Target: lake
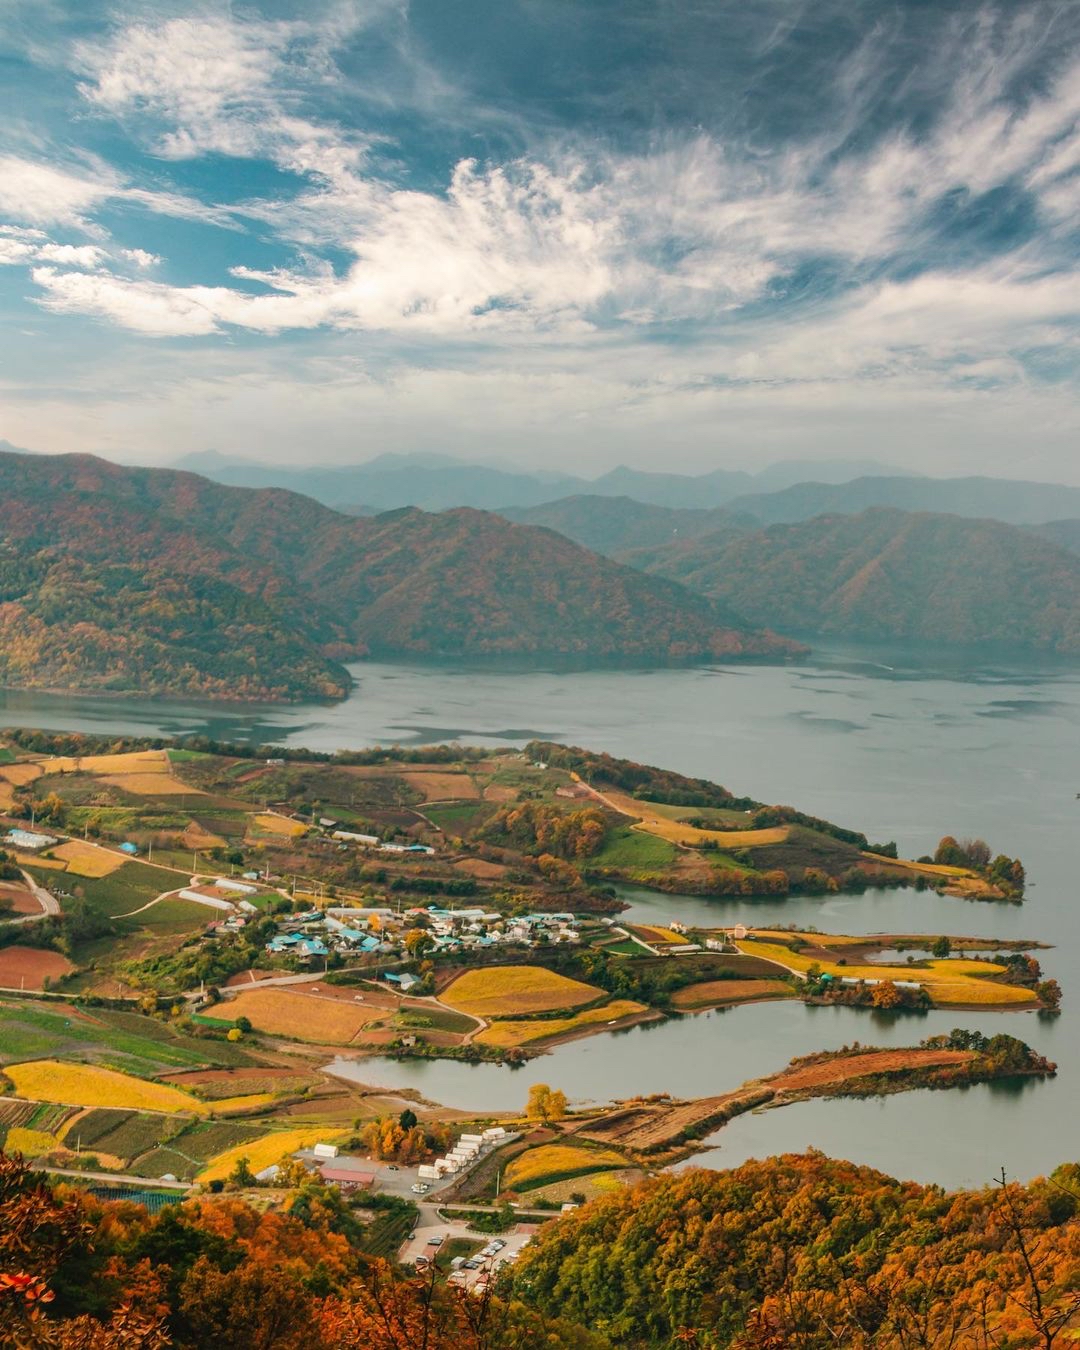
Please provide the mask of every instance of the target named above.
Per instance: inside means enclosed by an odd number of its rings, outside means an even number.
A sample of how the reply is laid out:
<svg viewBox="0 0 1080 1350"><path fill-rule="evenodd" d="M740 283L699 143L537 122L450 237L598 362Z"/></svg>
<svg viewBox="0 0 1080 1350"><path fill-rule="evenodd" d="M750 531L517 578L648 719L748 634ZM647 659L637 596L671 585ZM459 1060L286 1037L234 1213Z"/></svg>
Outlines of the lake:
<svg viewBox="0 0 1080 1350"><path fill-rule="evenodd" d="M827 817L916 855L932 850L941 834L984 836L995 850L1021 856L1029 872L1028 898L1022 906L968 902L911 891L871 892L863 896L717 901L627 891L635 918L720 923L813 923L826 932L921 932L1036 938L1056 945L1038 958L1065 988L1062 1016L942 1012L897 1019L851 1009L810 1009L796 1003L754 1005L571 1042L521 1069L434 1061L365 1060L352 1071L364 1082L417 1088L436 1101L472 1109L514 1109L523 1104L530 1081L547 1081L580 1101L664 1090L683 1095L713 1094L783 1066L794 1055L850 1043L903 1044L958 1025L1018 1035L1060 1064L1055 1081L901 1095L866 1102L820 1101L739 1118L709 1141L699 1160L715 1167L810 1145L899 1175L946 1184L983 1184L1002 1168L1023 1179L1079 1156L1075 1124L1080 1112L1080 986L1074 976L1080 921L1073 850L1080 835L1080 669L1062 663L836 647L787 667L730 666L636 671L532 672L376 663L354 666L357 688L339 705L252 706L0 693L0 724L149 735L191 733L325 749L454 740L494 747L538 737L572 742L720 781L733 790Z"/></svg>

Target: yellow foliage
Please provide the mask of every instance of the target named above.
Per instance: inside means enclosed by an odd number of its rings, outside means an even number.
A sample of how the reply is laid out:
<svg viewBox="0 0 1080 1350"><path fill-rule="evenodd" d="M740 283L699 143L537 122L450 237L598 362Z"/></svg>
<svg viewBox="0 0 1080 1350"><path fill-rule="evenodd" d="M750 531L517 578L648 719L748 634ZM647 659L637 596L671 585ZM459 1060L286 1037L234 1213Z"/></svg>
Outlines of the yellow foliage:
<svg viewBox="0 0 1080 1350"><path fill-rule="evenodd" d="M455 1010L483 1017L491 1017L567 1009L587 1003L601 996L603 991L582 982L571 979L543 967L522 965L518 966L496 966L466 972L457 978L441 996L441 1001Z"/></svg>
<svg viewBox="0 0 1080 1350"><path fill-rule="evenodd" d="M301 1129L274 1131L259 1139L235 1146L216 1156L199 1175L198 1179L203 1182L227 1178L239 1160L246 1157L253 1172L257 1172L267 1167L278 1163L286 1156L319 1142L332 1142L340 1136L332 1132L328 1133L324 1127L309 1127Z"/></svg>
<svg viewBox="0 0 1080 1350"><path fill-rule="evenodd" d="M550 1144L531 1149L513 1160L506 1169L505 1186L509 1189L542 1184L547 1178L555 1178L569 1173L607 1170L626 1165L626 1159L611 1149L589 1149L561 1144Z"/></svg>
<svg viewBox="0 0 1080 1350"><path fill-rule="evenodd" d="M573 1033L581 1029L592 1028L639 1013L648 1011L645 1005L628 1000L617 1000L602 1006L587 1010L567 1018L535 1020L503 1020L494 1022L475 1037L477 1043L503 1048L510 1048L549 1038Z"/></svg>
<svg viewBox="0 0 1080 1350"><path fill-rule="evenodd" d="M107 1107L164 1112L205 1112L221 1105L204 1103L177 1088L145 1081L121 1072L93 1065L62 1063L53 1059L9 1065L4 1071L12 1081L18 1095L33 1100L91 1107Z"/></svg>
<svg viewBox="0 0 1080 1350"><path fill-rule="evenodd" d="M276 1099L274 1093L258 1093L248 1095L217 1099L204 1104L204 1109L211 1110L216 1114L229 1114L253 1110L271 1105Z"/></svg>
<svg viewBox="0 0 1080 1350"><path fill-rule="evenodd" d="M19 1153L31 1158L50 1152L58 1146L58 1139L50 1133L29 1128L16 1126L9 1130L4 1145L5 1150L9 1153Z"/></svg>

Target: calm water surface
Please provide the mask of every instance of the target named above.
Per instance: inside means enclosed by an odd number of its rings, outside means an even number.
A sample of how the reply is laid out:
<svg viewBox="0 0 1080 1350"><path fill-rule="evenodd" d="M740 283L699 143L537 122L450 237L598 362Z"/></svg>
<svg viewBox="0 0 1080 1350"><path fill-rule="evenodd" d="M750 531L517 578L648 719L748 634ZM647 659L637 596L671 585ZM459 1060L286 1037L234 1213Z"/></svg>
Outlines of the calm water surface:
<svg viewBox="0 0 1080 1350"><path fill-rule="evenodd" d="M327 749L454 739L493 747L541 737L577 743L718 780L738 792L790 804L897 843L910 856L931 850L942 833L985 836L996 850L1021 855L1029 871L1028 898L1023 906L979 904L905 890L817 899L712 901L627 890L634 918L715 923L809 922L832 932L924 932L1036 938L1056 945L1039 959L1066 989L1062 1015L937 1013L902 1019L848 1009L808 1009L797 1003L760 1004L572 1042L522 1068L370 1059L337 1067L371 1084L415 1087L434 1100L466 1108L517 1108L534 1080L556 1084L581 1101L660 1091L691 1095L719 1092L784 1065L793 1055L849 1043L904 1044L957 1025L1019 1035L1060 1064L1054 1081L915 1093L866 1102L820 1101L740 1118L711 1138L699 1160L715 1167L810 1145L905 1176L948 1184L981 1184L1002 1167L1024 1178L1080 1156L1080 990L1075 957L1080 948L1076 854L1080 837L1080 670L1047 662L1037 665L837 648L795 668L724 667L632 672L522 673L380 664L356 666L357 688L342 705L279 708L0 693L0 724L146 734L206 734Z"/></svg>

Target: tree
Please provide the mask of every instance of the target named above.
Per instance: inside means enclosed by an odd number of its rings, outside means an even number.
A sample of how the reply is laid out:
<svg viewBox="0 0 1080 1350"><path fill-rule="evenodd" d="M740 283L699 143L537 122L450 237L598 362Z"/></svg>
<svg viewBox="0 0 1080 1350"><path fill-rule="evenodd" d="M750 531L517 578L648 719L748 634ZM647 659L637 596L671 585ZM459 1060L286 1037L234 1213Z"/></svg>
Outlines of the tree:
<svg viewBox="0 0 1080 1350"><path fill-rule="evenodd" d="M1055 979L1051 978L1036 984L1034 992L1048 1011L1058 1012L1062 996L1062 992L1059 982Z"/></svg>
<svg viewBox="0 0 1080 1350"><path fill-rule="evenodd" d="M424 929L417 927L408 930L404 936L405 945L408 952L414 958L434 946L434 938Z"/></svg>
<svg viewBox="0 0 1080 1350"><path fill-rule="evenodd" d="M530 1087L526 1113L529 1119L550 1123L563 1119L567 1111L567 1098L561 1090L551 1088L548 1084L538 1083Z"/></svg>
<svg viewBox="0 0 1080 1350"><path fill-rule="evenodd" d="M882 981L874 987L871 998L872 1006L879 1009L889 1010L898 1007L902 1001L902 994L894 982L886 979Z"/></svg>
<svg viewBox="0 0 1080 1350"><path fill-rule="evenodd" d="M240 1188L250 1187L257 1184L256 1178L250 1167L249 1158L245 1156L238 1159L228 1178L229 1183Z"/></svg>
<svg viewBox="0 0 1080 1350"><path fill-rule="evenodd" d="M931 950L932 955L936 958L946 958L950 956L952 948L950 940L947 936L942 935L937 938L932 945Z"/></svg>
<svg viewBox="0 0 1080 1350"><path fill-rule="evenodd" d="M418 1118L414 1112L409 1108L405 1108L400 1114L398 1118L398 1123L402 1129L407 1131L413 1129L418 1123Z"/></svg>

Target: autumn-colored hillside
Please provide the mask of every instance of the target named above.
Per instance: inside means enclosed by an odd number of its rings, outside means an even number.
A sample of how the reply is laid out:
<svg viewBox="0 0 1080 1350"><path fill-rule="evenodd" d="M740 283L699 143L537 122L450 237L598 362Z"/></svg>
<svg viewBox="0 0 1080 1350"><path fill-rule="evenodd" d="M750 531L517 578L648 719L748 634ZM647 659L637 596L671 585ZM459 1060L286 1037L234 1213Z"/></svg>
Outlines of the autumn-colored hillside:
<svg viewBox="0 0 1080 1350"><path fill-rule="evenodd" d="M802 634L827 634L866 639L899 639L970 644L999 643L1072 653L1080 651L1080 557L1019 528L993 521L873 508L856 515L828 516L733 536L727 534L687 540L635 556L635 563L735 607L752 622Z"/></svg>
<svg viewBox="0 0 1080 1350"><path fill-rule="evenodd" d="M391 1219L408 1211L404 1202L360 1195L355 1208L317 1179L295 1173L273 1197L262 1191L257 1209L240 1193L198 1195L150 1214L138 1203L97 1199L63 1185L55 1190L16 1159L0 1154L0 1342L7 1346L81 1350L188 1350L232 1346L298 1350L669 1350L826 1350L906 1350L917 1347L1027 1350L1075 1343L1080 1320L1080 1167L1063 1165L1047 1180L949 1193L812 1153L748 1163L732 1171L664 1173L629 1189L620 1187L544 1225L518 1262L477 1299L378 1258Z"/></svg>
<svg viewBox="0 0 1080 1350"><path fill-rule="evenodd" d="M349 686L339 661L367 654L429 656L525 655L593 660L677 660L724 656L782 657L798 647L768 633L754 632L719 604L590 553L553 532L515 525L491 514L464 509L433 515L411 509L362 520L288 492L225 487L190 473L121 467L93 457L0 454L0 681L9 685L196 693L212 697L337 697Z"/></svg>
<svg viewBox="0 0 1080 1350"><path fill-rule="evenodd" d="M1029 1347L1071 1343L1080 1324L1080 1166L1061 1167L1050 1180L949 1194L938 1188L894 1181L877 1172L813 1152L750 1162L725 1173L697 1169L655 1177L632 1189L617 1189L544 1229L519 1262L514 1284L534 1307L589 1327L620 1347L692 1346L754 1350L890 1347Z"/></svg>

